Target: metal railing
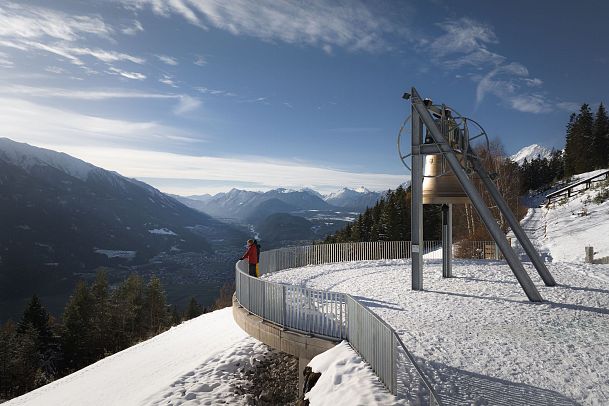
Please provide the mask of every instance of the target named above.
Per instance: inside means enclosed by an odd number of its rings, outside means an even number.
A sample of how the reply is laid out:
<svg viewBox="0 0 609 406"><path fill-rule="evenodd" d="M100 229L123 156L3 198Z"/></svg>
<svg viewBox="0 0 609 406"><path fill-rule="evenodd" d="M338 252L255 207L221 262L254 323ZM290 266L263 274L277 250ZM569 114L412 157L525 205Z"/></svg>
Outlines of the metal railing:
<svg viewBox="0 0 609 406"><path fill-rule="evenodd" d="M236 264L236 295L239 302L248 311L285 328L321 337L339 340L346 339L370 366L392 394L418 400L419 404L441 405L436 393L395 331L377 315L350 295L276 283L249 276L246 263L242 261ZM362 260L410 258L410 242L367 242L361 243L330 244L277 249L261 253L259 269L261 275L285 269L316 264ZM441 259L441 242L428 240L425 245L425 251L433 255L438 250Z"/></svg>
<svg viewBox="0 0 609 406"><path fill-rule="evenodd" d="M281 270L311 265L352 261L387 259L404 259L411 258L411 241L379 241L375 242L347 243L322 244L282 248L261 252L259 271L261 275ZM465 241L454 242L452 252L455 257L471 259L503 259L502 255L494 241ZM442 241L424 241L424 259L437 260L442 259Z"/></svg>

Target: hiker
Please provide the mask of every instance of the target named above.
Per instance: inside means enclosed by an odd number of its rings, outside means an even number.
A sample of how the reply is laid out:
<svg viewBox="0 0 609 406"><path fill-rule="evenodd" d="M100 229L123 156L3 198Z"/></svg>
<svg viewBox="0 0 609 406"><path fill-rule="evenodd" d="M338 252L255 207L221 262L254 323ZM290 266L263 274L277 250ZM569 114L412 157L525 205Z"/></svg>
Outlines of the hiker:
<svg viewBox="0 0 609 406"><path fill-rule="evenodd" d="M247 250L243 256L239 259L243 260L247 259L249 264L249 275L256 277L256 269L258 261L258 254L256 246L254 243L254 240L250 239L247 242Z"/></svg>

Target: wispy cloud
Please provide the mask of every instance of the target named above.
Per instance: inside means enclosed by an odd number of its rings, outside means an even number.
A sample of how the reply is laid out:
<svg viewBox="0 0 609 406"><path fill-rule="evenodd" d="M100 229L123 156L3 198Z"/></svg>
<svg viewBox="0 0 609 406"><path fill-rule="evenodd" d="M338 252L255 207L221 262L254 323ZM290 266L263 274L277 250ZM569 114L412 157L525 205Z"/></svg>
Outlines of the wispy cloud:
<svg viewBox="0 0 609 406"><path fill-rule="evenodd" d="M212 89L205 87L195 87L195 91L196 90L203 94L218 95L223 96L234 97L238 95L234 93L226 90L216 89Z"/></svg>
<svg viewBox="0 0 609 406"><path fill-rule="evenodd" d="M138 20L134 20L132 25L121 29L121 32L126 35L135 35L139 33L144 31L144 29L142 25Z"/></svg>
<svg viewBox="0 0 609 406"><path fill-rule="evenodd" d="M369 3L355 0L346 4L331 2L313 2L303 3L297 0L287 0L283 1L265 0L253 2L246 0L233 0L229 2L218 0L203 1L177 0L166 2L155 0L138 0L134 6L141 7L148 5L158 15L167 17L172 14L179 15L185 18L191 23L204 28L208 24L236 35L245 35L259 38L268 41L281 41L286 43L307 45L321 48L327 52L331 52L333 46L355 51L376 52L391 48L385 36L399 34L403 40L409 40L406 35L407 30L403 25L388 19L383 15L374 12ZM122 0L127 7L134 7L133 1Z"/></svg>
<svg viewBox="0 0 609 406"><path fill-rule="evenodd" d="M54 66L48 66L44 68L44 70L50 73L58 74L59 75L67 73L66 70L60 67Z"/></svg>
<svg viewBox="0 0 609 406"><path fill-rule="evenodd" d="M90 34L98 36L108 36L115 31L98 16L71 15L45 8L8 2L0 5L0 36L16 38L33 39L47 37L67 41L73 41L85 35Z"/></svg>
<svg viewBox="0 0 609 406"><path fill-rule="evenodd" d="M184 131L152 121L131 121L119 119L113 119L81 114L73 111L47 106L15 98L0 97L0 133L18 141L28 142L37 145L59 145L86 146L93 149L100 146L111 145L118 147L131 148L141 145L154 146L160 146L175 145L176 139L190 140L200 142L198 138Z"/></svg>
<svg viewBox="0 0 609 406"><path fill-rule="evenodd" d="M532 85L537 86L541 85L541 80L528 78L529 73L526 67L518 63L513 62L509 64L499 66L492 70L481 79L478 84L476 94L476 103L479 104L483 101L487 94L491 94L503 101L510 107L518 111L537 114L551 112L554 105L541 94L537 93L530 93L522 88Z"/></svg>
<svg viewBox="0 0 609 406"><path fill-rule="evenodd" d="M204 56L200 55L196 55L193 63L198 66L202 66L200 67L207 65L208 63L207 59Z"/></svg>
<svg viewBox="0 0 609 406"><path fill-rule="evenodd" d="M557 108L567 112L575 112L579 111L580 108L582 103L564 101L556 103Z"/></svg>
<svg viewBox="0 0 609 406"><path fill-rule="evenodd" d="M0 67L9 68L11 68L15 65L14 64L7 53L1 52L0 53Z"/></svg>
<svg viewBox="0 0 609 406"><path fill-rule="evenodd" d="M141 98L142 99L180 99L184 95L132 91L121 89L99 89L91 88L83 90L79 89L72 89L45 87L39 87L19 85L12 85L0 87L0 94L24 97L36 97L52 99L61 98L76 100L100 100Z"/></svg>
<svg viewBox="0 0 609 406"><path fill-rule="evenodd" d="M154 56L162 62L168 65L174 66L178 65L178 63L177 59L166 55L160 55L158 54Z"/></svg>
<svg viewBox="0 0 609 406"><path fill-rule="evenodd" d="M61 150L104 168L117 171L125 176L160 180L151 183L166 192L188 195L208 192L207 188L197 186L197 181L207 185L212 182L222 182L227 185L226 190L232 185L245 183L256 189L267 189L279 187L298 188L309 187L322 191L334 191L343 187L350 187L354 188L362 186L374 190L385 190L396 187L408 179L402 175L354 172L333 168L323 167L309 163L294 164L293 162L273 160L263 156L218 157L196 156L141 150L117 148L92 148L83 146L44 144L48 148ZM189 183L189 187L179 187L180 183ZM165 182L160 182L164 179L171 179L170 186Z"/></svg>
<svg viewBox="0 0 609 406"><path fill-rule="evenodd" d="M270 105L270 102L269 102L267 97L258 97L254 98L239 100L240 103L258 103L268 105Z"/></svg>
<svg viewBox="0 0 609 406"><path fill-rule="evenodd" d="M172 87L177 88L177 84L176 84L173 76L167 74L163 74L159 80L159 82Z"/></svg>
<svg viewBox="0 0 609 406"><path fill-rule="evenodd" d="M192 112L199 108L202 105L200 100L187 95L184 95L180 97L178 105L174 109L174 113L180 115Z"/></svg>
<svg viewBox="0 0 609 406"><path fill-rule="evenodd" d="M468 18L461 18L454 21L445 21L436 25L442 29L443 34L432 40L426 39L421 42L420 49L429 52L435 64L447 70L459 70L458 77L469 77L477 82L476 93L476 105L480 105L488 95L492 95L499 99L506 107L522 112L538 114L554 111L555 106L539 89L544 84L540 78L530 77L528 69L521 63L509 61L507 57L492 51L489 47L497 45L499 41L494 30L490 25Z"/></svg>
<svg viewBox="0 0 609 406"><path fill-rule="evenodd" d="M8 2L0 5L0 47L10 48L29 53L49 53L60 57L75 65L82 67L87 73L94 73L93 69L87 66L87 58L109 64L120 62L128 62L138 64L144 64L146 59L122 52L94 47L80 45L93 37L102 38L112 41L112 35L117 32L99 16L72 15L42 7Z"/></svg>
<svg viewBox="0 0 609 406"><path fill-rule="evenodd" d="M462 18L455 21L445 21L437 25L443 29L444 33L435 39L428 45L432 54L438 63L442 64L447 68L457 68L465 65L469 65L477 67L487 65L496 65L503 62L506 58L488 50L488 45L499 43L492 27L468 18Z"/></svg>
<svg viewBox="0 0 609 406"><path fill-rule="evenodd" d="M146 75L142 73L136 72L126 71L118 68L112 67L110 67L108 72L112 74L120 75L121 76L129 79L136 80L142 80L146 79Z"/></svg>

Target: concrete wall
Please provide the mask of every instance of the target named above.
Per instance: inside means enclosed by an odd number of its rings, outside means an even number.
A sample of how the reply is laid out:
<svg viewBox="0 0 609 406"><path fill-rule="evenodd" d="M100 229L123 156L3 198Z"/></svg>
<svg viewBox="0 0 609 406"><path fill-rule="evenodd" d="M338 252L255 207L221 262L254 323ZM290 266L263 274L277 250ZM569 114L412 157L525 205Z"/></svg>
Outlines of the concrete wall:
<svg viewBox="0 0 609 406"><path fill-rule="evenodd" d="M276 349L290 354L300 358L312 359L313 357L334 347L338 342L310 336L286 330L281 327L266 321L259 317L250 313L239 304L235 297L233 297L233 317L238 325L251 336Z"/></svg>

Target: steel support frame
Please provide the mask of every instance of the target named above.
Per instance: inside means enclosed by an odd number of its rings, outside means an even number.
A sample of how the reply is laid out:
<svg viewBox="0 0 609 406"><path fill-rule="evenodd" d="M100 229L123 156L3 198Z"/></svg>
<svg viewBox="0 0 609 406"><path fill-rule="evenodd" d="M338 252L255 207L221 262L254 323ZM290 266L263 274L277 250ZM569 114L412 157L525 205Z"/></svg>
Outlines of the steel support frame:
<svg viewBox="0 0 609 406"><path fill-rule="evenodd" d="M546 286L556 286L556 282L544 263L528 237L513 214L508 205L485 169L479 160L470 148L469 155L469 160L472 164L475 171L479 176L488 191L498 207L503 214L512 230L539 274Z"/></svg>
<svg viewBox="0 0 609 406"><path fill-rule="evenodd" d="M461 166L453 150L437 126L414 86L411 91L412 117L413 128L412 135L412 177L412 225L413 255L412 267L413 279L413 289L415 289L415 275L421 279L416 281L418 290L422 289L422 260L418 257L415 265L415 255L414 251L415 239L422 235L422 230L415 230L415 226L422 227L422 157L419 148L422 133L421 120L431 134L439 148L485 225L487 229L499 247L520 285L530 301L537 302L543 302L542 298L507 239L499 227L495 219L479 193Z"/></svg>
<svg viewBox="0 0 609 406"><path fill-rule="evenodd" d="M413 104L412 111L412 152L411 195L411 239L412 275L412 290L423 290L423 277L422 273L423 267L423 255L424 251L423 242L423 206L422 199L423 167L423 155L420 154L420 149L423 139L423 124L419 115Z"/></svg>

